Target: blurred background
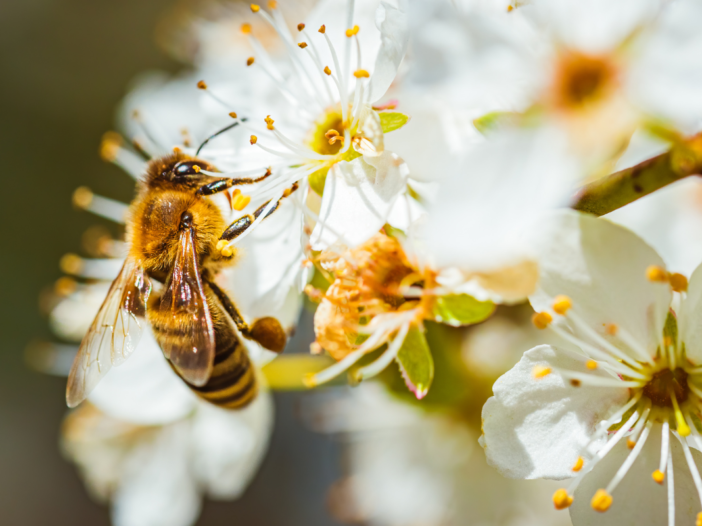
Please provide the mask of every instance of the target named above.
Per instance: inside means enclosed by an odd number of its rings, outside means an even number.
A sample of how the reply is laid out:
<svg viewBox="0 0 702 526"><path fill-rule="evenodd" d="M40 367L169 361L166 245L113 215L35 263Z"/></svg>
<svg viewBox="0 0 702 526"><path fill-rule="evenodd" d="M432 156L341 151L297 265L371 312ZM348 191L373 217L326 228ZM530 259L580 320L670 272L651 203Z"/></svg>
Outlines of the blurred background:
<svg viewBox="0 0 702 526"><path fill-rule="evenodd" d="M116 2L85 0L3 0L0 4L0 62L5 80L0 85L0 148L3 158L4 185L1 206L4 246L0 257L2 301L2 349L0 353L0 523L25 526L74 524L109 525L108 508L92 502L72 465L62 458L58 445L59 428L65 412L65 378L47 376L28 369L23 352L31 342L54 339L41 312L40 297L61 275L58 263L64 253L80 251L82 233L93 224L113 225L71 207L71 194L80 184L126 202L132 198L133 181L117 167L104 163L97 154L102 134L114 127L114 112L134 77L149 68L175 72L184 68L159 49L155 42L155 29L174 2L167 0L123 0ZM252 484L240 500L226 503L206 502L199 524L218 525L237 523L251 525L303 524L308 526L337 524L326 510L326 490L341 473L339 445L326 436L308 431L296 416L301 394L275 394L276 418L270 450ZM291 348L306 349L313 337L310 319L292 342Z"/></svg>

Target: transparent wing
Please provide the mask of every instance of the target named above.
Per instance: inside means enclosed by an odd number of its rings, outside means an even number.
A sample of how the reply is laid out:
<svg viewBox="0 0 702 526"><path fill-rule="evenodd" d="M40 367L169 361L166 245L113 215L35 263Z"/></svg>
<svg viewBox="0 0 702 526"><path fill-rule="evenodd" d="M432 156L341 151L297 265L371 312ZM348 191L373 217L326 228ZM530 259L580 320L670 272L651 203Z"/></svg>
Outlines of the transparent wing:
<svg viewBox="0 0 702 526"><path fill-rule="evenodd" d="M174 335L161 339L160 343L164 354L186 381L196 386L203 386L210 377L213 366L215 350L215 335L211 317L199 272L196 252L193 242L193 232L191 228L181 230L179 242L180 244L173 271L166 284L160 305L161 316L172 316L172 326L179 328Z"/></svg>
<svg viewBox="0 0 702 526"><path fill-rule="evenodd" d="M113 365L118 365L125 361L133 352L137 345L145 323L146 304L151 288L151 284L143 269L136 261L127 258L119 274L112 284L104 301L94 321L83 339L69 374L66 395L68 407L75 407L86 398Z"/></svg>

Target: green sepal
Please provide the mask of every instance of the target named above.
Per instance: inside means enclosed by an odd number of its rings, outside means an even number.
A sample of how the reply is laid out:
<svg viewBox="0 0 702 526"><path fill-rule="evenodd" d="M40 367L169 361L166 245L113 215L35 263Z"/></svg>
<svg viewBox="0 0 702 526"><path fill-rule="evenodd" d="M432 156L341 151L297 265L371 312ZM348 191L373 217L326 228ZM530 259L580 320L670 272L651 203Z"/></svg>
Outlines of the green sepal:
<svg viewBox="0 0 702 526"><path fill-rule="evenodd" d="M501 127L514 123L519 114L514 112L495 111L486 114L473 120L474 127L482 134L485 135L498 129Z"/></svg>
<svg viewBox="0 0 702 526"><path fill-rule="evenodd" d="M409 115L399 112L390 112L385 111L381 112L378 112L383 133L388 133L396 130L404 126L410 119Z"/></svg>
<svg viewBox="0 0 702 526"><path fill-rule="evenodd" d="M480 301L467 294L451 294L437 297L432 310L432 314L435 321L453 326L460 326L472 324L480 322L488 318L495 311L495 305L490 301Z"/></svg>
<svg viewBox="0 0 702 526"><path fill-rule="evenodd" d="M434 376L434 364L430 350L427 341L423 332L419 327L412 326L409 330L399 351L396 360L400 368L401 373L407 386L417 399L421 400L428 392Z"/></svg>
<svg viewBox="0 0 702 526"><path fill-rule="evenodd" d="M330 166L325 166L314 172L308 176L309 183L312 190L320 196L323 195L327 175L332 165ZM355 150L352 146L349 150L342 155L339 161L343 161L350 162L362 155Z"/></svg>

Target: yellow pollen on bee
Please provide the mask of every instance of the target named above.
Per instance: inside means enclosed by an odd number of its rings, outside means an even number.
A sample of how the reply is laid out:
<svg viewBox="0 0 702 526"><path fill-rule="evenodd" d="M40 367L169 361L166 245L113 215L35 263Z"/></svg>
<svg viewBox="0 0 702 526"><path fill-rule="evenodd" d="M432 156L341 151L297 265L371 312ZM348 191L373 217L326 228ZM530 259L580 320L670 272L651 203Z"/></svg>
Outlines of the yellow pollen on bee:
<svg viewBox="0 0 702 526"><path fill-rule="evenodd" d="M241 29L242 33L246 34L250 34L252 30L252 27L250 23L244 23L241 25Z"/></svg>
<svg viewBox="0 0 702 526"><path fill-rule="evenodd" d="M230 111L229 116L234 119L238 118L238 116L236 112L231 112Z"/></svg>
<svg viewBox="0 0 702 526"><path fill-rule="evenodd" d="M659 470L655 470L652 474L652 477L655 482L661 485L663 484L665 477L664 473Z"/></svg>
<svg viewBox="0 0 702 526"><path fill-rule="evenodd" d="M251 11L255 13L259 12L260 8L260 6L256 4L251 4L250 7Z"/></svg>
<svg viewBox="0 0 702 526"><path fill-rule="evenodd" d="M652 265L647 268L646 273L647 279L652 282L657 282L661 283L668 282L669 279L667 271L660 266Z"/></svg>
<svg viewBox="0 0 702 526"><path fill-rule="evenodd" d="M359 32L359 27L358 25L354 25L354 27L350 29L347 29L345 33L347 37L351 37L355 35Z"/></svg>
<svg viewBox="0 0 702 526"><path fill-rule="evenodd" d="M597 369L598 365L598 363L594 360L588 360L586 363L586 367L591 370L593 370Z"/></svg>
<svg viewBox="0 0 702 526"><path fill-rule="evenodd" d="M634 440L628 439L627 440L627 448L631 450L632 449L636 446L636 442Z"/></svg>
<svg viewBox="0 0 702 526"><path fill-rule="evenodd" d="M306 27L304 23L299 23L297 26L297 28L299 32L303 31L305 27Z"/></svg>
<svg viewBox="0 0 702 526"><path fill-rule="evenodd" d="M609 335L611 336L615 336L617 334L618 330L618 326L615 324L607 324L605 328L605 332Z"/></svg>
<svg viewBox="0 0 702 526"><path fill-rule="evenodd" d="M306 48L309 45L305 42L300 42L302 43L298 43L298 46L302 49Z"/></svg>
<svg viewBox="0 0 702 526"><path fill-rule="evenodd" d="M255 58L253 57L249 57L246 62L247 66L251 66L255 61Z"/></svg>
<svg viewBox="0 0 702 526"><path fill-rule="evenodd" d="M324 70L323 70L326 75L330 76L332 72L328 66L325 66Z"/></svg>
<svg viewBox="0 0 702 526"><path fill-rule="evenodd" d="M552 316L548 312L544 311L543 312L535 313L532 317L532 322L536 328L542 330L548 327L548 326L553 320Z"/></svg>
<svg viewBox="0 0 702 526"><path fill-rule="evenodd" d="M193 170L197 173L199 173L201 170L201 168L197 165L193 165Z"/></svg>
<svg viewBox="0 0 702 526"><path fill-rule="evenodd" d="M669 275L669 279L671 287L675 292L686 292L688 288L688 282L687 278L683 275L678 273L672 273Z"/></svg>
<svg viewBox="0 0 702 526"><path fill-rule="evenodd" d="M273 125L273 124L275 121L269 115L263 120L266 122L268 131L269 130L273 130L275 129Z"/></svg>
<svg viewBox="0 0 702 526"><path fill-rule="evenodd" d="M240 211L244 209L248 205L252 198L248 195L246 195L239 193L232 201L232 206L235 210Z"/></svg>
<svg viewBox="0 0 702 526"><path fill-rule="evenodd" d="M230 246L225 246L221 251L222 256L227 257L229 257L233 256L234 252L234 249Z"/></svg>
<svg viewBox="0 0 702 526"><path fill-rule="evenodd" d="M554 300L553 309L557 314L561 315L565 315L570 308L572 307L572 303L571 299L567 296L563 295L558 295Z"/></svg>
<svg viewBox="0 0 702 526"><path fill-rule="evenodd" d="M353 72L354 77L359 78L366 78L370 77L370 75L367 70L361 69L357 70Z"/></svg>
<svg viewBox="0 0 702 526"><path fill-rule="evenodd" d="M206 90L207 89L207 85L204 80L201 80L197 82L197 88L202 90Z"/></svg>
<svg viewBox="0 0 702 526"><path fill-rule="evenodd" d="M543 378L547 376L551 373L551 368L541 365L536 365L532 370L532 374L534 378L539 379Z"/></svg>
<svg viewBox="0 0 702 526"><path fill-rule="evenodd" d="M578 458L575 464L572 469L572 471L577 472L579 472L582 468L584 464L584 460L582 457L578 457Z"/></svg>
<svg viewBox="0 0 702 526"><path fill-rule="evenodd" d="M553 501L554 505L557 510L562 510L567 508L571 505L573 501L573 497L568 494L566 489L558 489L553 495Z"/></svg>
<svg viewBox="0 0 702 526"><path fill-rule="evenodd" d="M93 192L88 188L84 186L80 186L74 191L72 200L74 205L79 208L87 208L91 203L93 199Z"/></svg>
<svg viewBox="0 0 702 526"><path fill-rule="evenodd" d="M610 507L613 501L612 496L604 489L598 489L591 501L591 506L595 511L602 512L606 512Z"/></svg>
<svg viewBox="0 0 702 526"><path fill-rule="evenodd" d="M252 145L256 144L257 140L257 136L253 135L251 135L250 138L250 144Z"/></svg>
<svg viewBox="0 0 702 526"><path fill-rule="evenodd" d="M324 34L326 30L325 25L321 25L319 29L318 28L318 32Z"/></svg>

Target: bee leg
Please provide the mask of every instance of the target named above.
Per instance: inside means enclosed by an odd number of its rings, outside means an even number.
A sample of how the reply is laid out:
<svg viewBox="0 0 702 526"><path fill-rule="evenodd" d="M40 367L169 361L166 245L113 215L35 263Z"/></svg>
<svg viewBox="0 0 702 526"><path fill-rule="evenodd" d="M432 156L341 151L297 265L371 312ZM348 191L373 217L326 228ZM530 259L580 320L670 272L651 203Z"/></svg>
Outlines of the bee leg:
<svg viewBox="0 0 702 526"><path fill-rule="evenodd" d="M206 279L205 281L229 315L242 335L257 342L265 348L275 352L282 352L287 342L287 337L284 330L278 321L272 317L265 317L257 319L252 326L249 326L243 318L234 304L226 293L217 285L213 281Z"/></svg>
<svg viewBox="0 0 702 526"><path fill-rule="evenodd" d="M231 224L220 237L221 240L231 241L243 233L246 229L250 227L253 223L264 211L271 201L267 201L258 208L254 213L243 216L238 219ZM296 181L290 188L286 189L283 195L267 213L264 219L270 216L273 212L277 210L283 200L297 190L299 186Z"/></svg>
<svg viewBox="0 0 702 526"><path fill-rule="evenodd" d="M199 187L196 193L199 195L211 195L222 192L234 186L253 184L262 181L267 178L273 173L268 168L264 175L257 178L237 178L239 179L224 178L214 181Z"/></svg>

